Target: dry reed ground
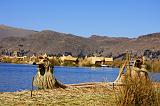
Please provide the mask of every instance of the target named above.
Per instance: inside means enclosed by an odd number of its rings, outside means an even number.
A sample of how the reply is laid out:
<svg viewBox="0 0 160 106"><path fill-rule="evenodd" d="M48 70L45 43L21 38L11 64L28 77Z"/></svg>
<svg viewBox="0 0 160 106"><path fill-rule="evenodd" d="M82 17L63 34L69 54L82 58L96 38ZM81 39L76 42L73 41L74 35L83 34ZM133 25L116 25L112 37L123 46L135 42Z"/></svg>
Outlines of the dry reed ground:
<svg viewBox="0 0 160 106"><path fill-rule="evenodd" d="M0 93L0 106L117 106L116 96L114 95L118 93L119 86L115 86L115 89L113 89L113 87L108 85L108 83L83 83L85 84L74 85L73 86L66 89L61 89L61 88L49 90L35 90L33 91L33 95L31 98L31 92L29 91L14 92L10 92ZM159 83L155 83L156 88L160 91L160 85Z"/></svg>
<svg viewBox="0 0 160 106"><path fill-rule="evenodd" d="M116 105L114 93L112 87L102 83L97 84L89 85L91 84L86 85L82 85L77 87L73 85L75 87L70 87L66 89L61 89L61 88L50 90L35 90L33 91L33 95L31 98L31 92L29 91L14 92L10 92L0 93L0 106L76 106L74 105L83 106L110 106L110 105L114 106Z"/></svg>

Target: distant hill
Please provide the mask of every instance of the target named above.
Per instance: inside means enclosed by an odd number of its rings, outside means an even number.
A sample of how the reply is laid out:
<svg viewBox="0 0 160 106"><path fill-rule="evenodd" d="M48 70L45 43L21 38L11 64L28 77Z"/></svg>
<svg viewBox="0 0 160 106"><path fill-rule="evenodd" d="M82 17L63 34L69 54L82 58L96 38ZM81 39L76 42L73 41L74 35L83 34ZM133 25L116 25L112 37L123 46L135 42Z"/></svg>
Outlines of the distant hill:
<svg viewBox="0 0 160 106"><path fill-rule="evenodd" d="M131 50L134 52L142 52L147 49L151 49L156 48L154 49L160 50L160 33L156 33L145 35L140 36L137 38L132 38L134 39L129 38L117 37L112 37L93 35L88 38L77 36L75 35L62 33L48 30L40 31L40 32L29 30L20 29L18 28L0 26L0 51L5 50L11 51L15 50L19 51L19 48L30 51L29 54L31 55L34 53L39 53L60 54L64 54L64 52L70 52L74 55L78 55L78 54L82 53L85 55L93 54L98 56L99 55L107 56L114 55L118 55L123 53L127 50ZM21 45L23 46L18 46Z"/></svg>
<svg viewBox="0 0 160 106"><path fill-rule="evenodd" d="M24 37L36 32L37 31L23 29L12 27L4 25L0 25L0 38L4 38L12 36L13 37Z"/></svg>

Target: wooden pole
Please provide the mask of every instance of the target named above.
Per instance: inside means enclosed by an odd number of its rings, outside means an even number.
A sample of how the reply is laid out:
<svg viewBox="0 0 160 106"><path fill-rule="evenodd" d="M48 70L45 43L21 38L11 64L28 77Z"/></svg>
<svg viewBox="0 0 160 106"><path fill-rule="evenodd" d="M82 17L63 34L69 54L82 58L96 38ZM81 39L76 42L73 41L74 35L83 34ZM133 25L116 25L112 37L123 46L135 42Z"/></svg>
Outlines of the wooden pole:
<svg viewBox="0 0 160 106"><path fill-rule="evenodd" d="M32 97L33 85L34 77L32 77L32 82L31 93L31 97Z"/></svg>
<svg viewBox="0 0 160 106"><path fill-rule="evenodd" d="M127 65L126 72L127 78L129 81L131 77L131 73L130 62L131 58L129 52L127 50L126 57Z"/></svg>
<svg viewBox="0 0 160 106"><path fill-rule="evenodd" d="M114 91L114 86L115 86L113 82L113 89Z"/></svg>

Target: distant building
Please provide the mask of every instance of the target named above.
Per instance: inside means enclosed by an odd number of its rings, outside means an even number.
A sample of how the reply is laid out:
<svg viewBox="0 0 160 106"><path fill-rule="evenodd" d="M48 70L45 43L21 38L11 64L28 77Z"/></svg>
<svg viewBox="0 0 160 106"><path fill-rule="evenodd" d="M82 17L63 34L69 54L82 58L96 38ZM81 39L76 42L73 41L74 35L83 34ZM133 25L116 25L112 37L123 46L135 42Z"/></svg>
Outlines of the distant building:
<svg viewBox="0 0 160 106"><path fill-rule="evenodd" d="M106 58L108 57L104 58L104 61L107 62L113 62L113 58L112 57L110 58Z"/></svg>
<svg viewBox="0 0 160 106"><path fill-rule="evenodd" d="M76 63L78 59L76 57L72 57L71 55L66 56L64 54L61 58L60 56L60 60L62 61L62 64L66 62L69 62L75 64Z"/></svg>
<svg viewBox="0 0 160 106"><path fill-rule="evenodd" d="M93 56L95 57L87 57L87 61L90 61L90 64L94 65L97 64L102 64L102 63L104 59L104 57L99 57Z"/></svg>
<svg viewBox="0 0 160 106"><path fill-rule="evenodd" d="M98 57L94 56L95 57L85 57L85 61L87 61L92 65L102 65L107 63L108 62L113 62L113 58L102 57Z"/></svg>

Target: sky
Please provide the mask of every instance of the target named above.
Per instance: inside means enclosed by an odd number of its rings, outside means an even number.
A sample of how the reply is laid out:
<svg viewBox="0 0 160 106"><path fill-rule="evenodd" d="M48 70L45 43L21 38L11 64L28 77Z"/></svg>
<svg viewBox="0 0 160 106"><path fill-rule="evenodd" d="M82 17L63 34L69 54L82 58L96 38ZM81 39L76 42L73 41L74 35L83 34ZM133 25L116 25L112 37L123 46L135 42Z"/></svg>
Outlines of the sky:
<svg viewBox="0 0 160 106"><path fill-rule="evenodd" d="M74 34L79 36L88 37L92 35L97 35L115 37L125 37L134 38L138 36L151 33L160 32L160 0L0 0L0 24L16 27L40 31L43 30L51 30L61 32Z"/></svg>

